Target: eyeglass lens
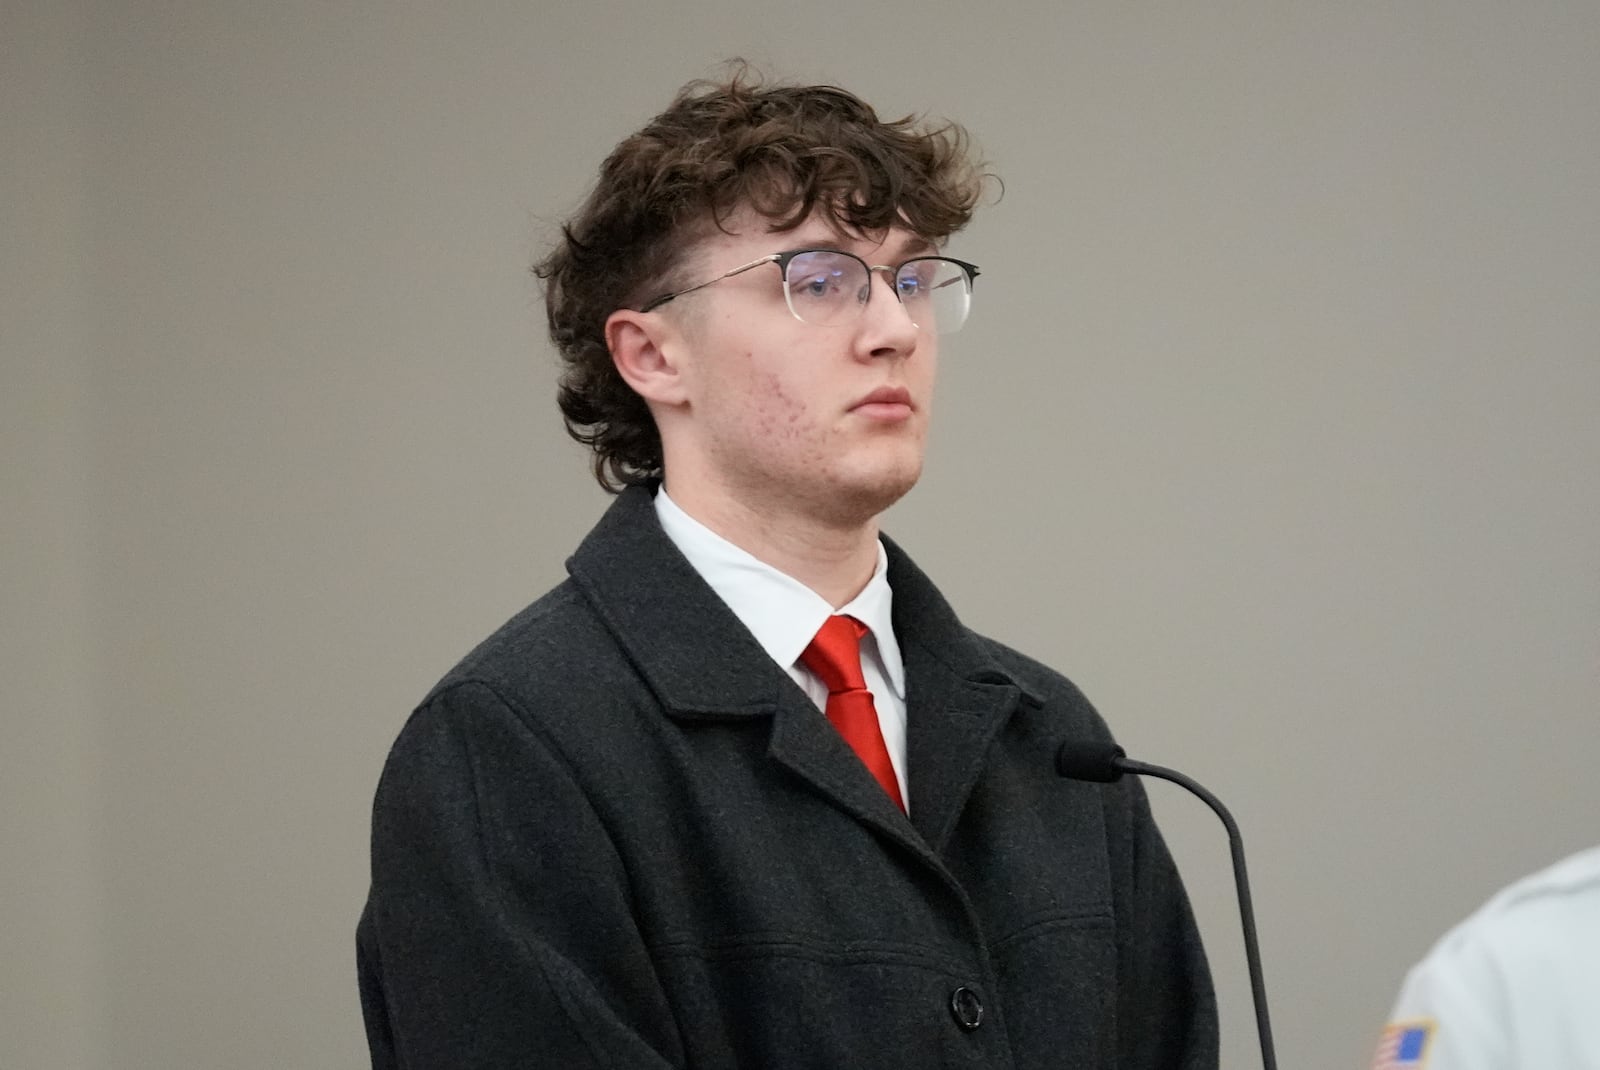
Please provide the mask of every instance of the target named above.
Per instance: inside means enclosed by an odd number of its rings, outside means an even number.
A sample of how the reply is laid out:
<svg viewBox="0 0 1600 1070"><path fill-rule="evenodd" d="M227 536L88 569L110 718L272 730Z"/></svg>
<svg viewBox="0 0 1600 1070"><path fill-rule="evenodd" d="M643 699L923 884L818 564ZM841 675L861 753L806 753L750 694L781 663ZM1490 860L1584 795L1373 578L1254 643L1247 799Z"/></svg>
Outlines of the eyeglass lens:
<svg viewBox="0 0 1600 1070"><path fill-rule="evenodd" d="M863 261L847 253L824 249L799 253L788 262L785 278L786 293L792 313L808 324L827 326L847 322L859 315L870 294L871 272ZM898 268L892 286L914 323L925 331L948 334L960 328L970 308L970 280L965 270L956 262L940 257L922 257L909 260Z"/></svg>

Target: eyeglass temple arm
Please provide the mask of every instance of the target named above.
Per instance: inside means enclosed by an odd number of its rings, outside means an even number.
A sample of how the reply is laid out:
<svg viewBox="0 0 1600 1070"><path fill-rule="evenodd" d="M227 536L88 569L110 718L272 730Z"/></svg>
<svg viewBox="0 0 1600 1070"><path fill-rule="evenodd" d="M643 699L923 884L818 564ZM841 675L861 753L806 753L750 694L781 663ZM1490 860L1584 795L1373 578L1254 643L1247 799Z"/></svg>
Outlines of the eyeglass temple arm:
<svg viewBox="0 0 1600 1070"><path fill-rule="evenodd" d="M719 281L750 270L763 264L777 261L781 254L770 254L733 269L717 277L693 286L658 297L649 302L641 308L639 312L649 312L679 297L711 285Z"/></svg>

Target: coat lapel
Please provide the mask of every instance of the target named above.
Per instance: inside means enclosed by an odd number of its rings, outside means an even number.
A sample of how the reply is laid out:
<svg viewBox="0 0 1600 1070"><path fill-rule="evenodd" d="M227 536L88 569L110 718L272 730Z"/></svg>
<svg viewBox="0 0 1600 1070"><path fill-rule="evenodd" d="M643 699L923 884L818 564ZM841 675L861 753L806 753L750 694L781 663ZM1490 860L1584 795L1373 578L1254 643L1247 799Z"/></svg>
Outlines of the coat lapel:
<svg viewBox="0 0 1600 1070"><path fill-rule="evenodd" d="M942 848L982 770L988 745L1014 709L1021 692L959 621L927 577L888 539L895 626L907 668L909 822L824 717L659 529L650 488L634 487L622 493L568 562L569 574L670 716L683 720L736 721L757 717L773 720L768 755L841 810L930 860Z"/></svg>
<svg viewBox="0 0 1600 1070"><path fill-rule="evenodd" d="M891 540L885 539L889 554L895 626L905 661L907 684L907 756L911 821L934 853L941 853L984 769L990 744L1008 721L1024 693L972 632L965 628L925 574Z"/></svg>
<svg viewBox="0 0 1600 1070"><path fill-rule="evenodd" d="M851 816L920 855L932 858L928 849L906 817L840 735L798 687L793 688L799 702L784 704L775 718L768 756L810 785L814 791Z"/></svg>
<svg viewBox="0 0 1600 1070"><path fill-rule="evenodd" d="M966 679L953 672L924 646L908 644L902 648L907 658L908 697L907 754L911 821L935 854L942 851L986 763L989 745L1008 720L1019 699L1021 691L1009 683Z"/></svg>
<svg viewBox="0 0 1600 1070"><path fill-rule="evenodd" d="M677 720L732 721L758 717L772 720L768 756L852 816L905 841L916 838L905 818L818 709L691 566L661 530L648 488L625 490L568 562L571 576L658 699L667 715Z"/></svg>

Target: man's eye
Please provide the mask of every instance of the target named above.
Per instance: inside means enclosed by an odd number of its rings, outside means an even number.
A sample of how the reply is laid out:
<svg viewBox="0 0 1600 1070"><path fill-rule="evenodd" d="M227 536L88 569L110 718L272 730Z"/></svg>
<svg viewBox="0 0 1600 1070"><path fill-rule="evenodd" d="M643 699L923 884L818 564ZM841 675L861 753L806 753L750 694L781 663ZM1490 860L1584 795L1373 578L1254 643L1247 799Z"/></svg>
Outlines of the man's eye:
<svg viewBox="0 0 1600 1070"><path fill-rule="evenodd" d="M837 272L821 273L807 277L802 283L799 289L803 296L819 298L829 295L838 289L841 273Z"/></svg>

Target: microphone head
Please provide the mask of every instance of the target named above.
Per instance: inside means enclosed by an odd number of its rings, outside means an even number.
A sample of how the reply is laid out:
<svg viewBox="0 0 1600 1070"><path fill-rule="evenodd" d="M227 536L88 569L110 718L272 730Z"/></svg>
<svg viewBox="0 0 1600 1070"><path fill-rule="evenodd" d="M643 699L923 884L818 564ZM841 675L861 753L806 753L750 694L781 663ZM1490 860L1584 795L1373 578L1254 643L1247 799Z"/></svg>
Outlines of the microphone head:
<svg viewBox="0 0 1600 1070"><path fill-rule="evenodd" d="M1125 757L1125 750L1114 742L1094 740L1068 740L1061 745L1056 756L1057 773L1066 778L1097 783L1110 783L1119 780L1124 774L1118 763Z"/></svg>

